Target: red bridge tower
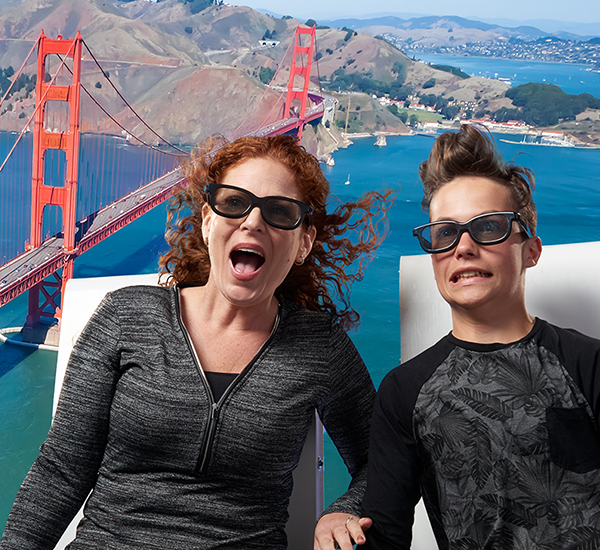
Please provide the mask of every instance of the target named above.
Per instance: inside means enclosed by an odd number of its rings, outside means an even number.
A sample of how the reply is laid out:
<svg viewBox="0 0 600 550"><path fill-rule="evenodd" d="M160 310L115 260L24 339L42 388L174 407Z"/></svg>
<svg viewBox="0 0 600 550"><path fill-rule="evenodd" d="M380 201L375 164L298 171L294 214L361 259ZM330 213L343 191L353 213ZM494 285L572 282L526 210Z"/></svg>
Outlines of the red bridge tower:
<svg viewBox="0 0 600 550"><path fill-rule="evenodd" d="M302 27L298 26L296 32L287 96L284 108L283 118L289 118L298 117L302 122L305 118L306 109L310 80L311 66L312 62L316 27ZM303 123L298 126L298 140L300 140L302 135ZM292 104L293 100L300 100L300 105Z"/></svg>
<svg viewBox="0 0 600 550"><path fill-rule="evenodd" d="M80 99L80 85L82 38L79 32L73 40L62 40L61 35L55 40L47 38L42 31L39 41L38 53L35 121L33 146L32 194L30 248L40 247L42 240L44 210L48 205L61 207L64 232L64 249L67 254L72 253L75 247L76 209L79 145ZM62 270L62 277L55 273L47 280L40 282L29 291L29 310L23 333L24 341L42 342L51 324L41 322L42 318L60 318L61 305L59 299L66 283L73 275L73 259L68 257ZM57 85L54 78L49 82L45 83L46 67L46 56L57 53L65 61L72 58L72 81L70 85ZM57 185L46 185L45 180L45 156L48 149L64 150L66 156L65 179ZM47 121L48 111L67 108L69 113L69 128L48 129Z"/></svg>

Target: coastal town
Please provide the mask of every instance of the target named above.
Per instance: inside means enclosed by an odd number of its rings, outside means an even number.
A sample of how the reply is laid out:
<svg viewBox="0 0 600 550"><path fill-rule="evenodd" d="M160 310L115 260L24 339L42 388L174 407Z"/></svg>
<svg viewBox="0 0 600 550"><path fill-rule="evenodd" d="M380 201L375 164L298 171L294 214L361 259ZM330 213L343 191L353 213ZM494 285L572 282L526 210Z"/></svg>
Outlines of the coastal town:
<svg viewBox="0 0 600 550"><path fill-rule="evenodd" d="M594 38L586 41L570 40L565 40L549 36L533 41L526 41L515 38L499 38L493 41L484 41L476 40L472 42L440 45L428 40L415 41L402 38L390 33L383 33L384 38L409 55L424 54L440 54L458 56L466 56L489 57L544 62L572 63L588 65L594 70L600 71L600 38Z"/></svg>
<svg viewBox="0 0 600 550"><path fill-rule="evenodd" d="M428 113L439 116L434 120L419 120L418 116L414 114L409 125L409 134L436 134L443 131L454 129L462 124L476 124L487 128L490 132L500 134L514 134L518 136L505 140L511 142L519 142L523 144L565 147L590 147L590 144L581 143L570 134L562 130L543 128L537 128L520 120L510 120L503 122L496 121L488 115L478 118L465 116L465 110L453 119L449 120L442 118L434 107L420 103L418 96L411 96L405 103L392 100L388 97L374 97L382 106L387 107L393 106L397 108L416 113ZM385 145L385 141L381 139L382 134L379 133L377 145ZM352 133L345 136L352 137Z"/></svg>

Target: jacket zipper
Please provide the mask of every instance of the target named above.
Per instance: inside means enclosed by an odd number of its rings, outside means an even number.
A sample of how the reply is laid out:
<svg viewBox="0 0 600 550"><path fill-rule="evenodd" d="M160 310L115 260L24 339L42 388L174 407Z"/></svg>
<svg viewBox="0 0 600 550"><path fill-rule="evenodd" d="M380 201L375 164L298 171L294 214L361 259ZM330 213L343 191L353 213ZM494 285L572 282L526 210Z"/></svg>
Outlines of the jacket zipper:
<svg viewBox="0 0 600 550"><path fill-rule="evenodd" d="M202 474L206 472L209 464L221 407L233 388L244 378L268 344L270 343L279 325L281 314L281 304L279 304L277 316L271 333L251 361L228 387L216 404L211 388L207 380L188 332L182 320L181 313L179 288L176 285L176 300L175 300L177 316L179 324L195 363L196 367L199 372L209 400L209 405L208 420L206 425L200 450L200 454L196 469L196 473Z"/></svg>
<svg viewBox="0 0 600 550"><path fill-rule="evenodd" d="M197 473L205 473L208 466L210 454L211 454L212 448L220 411L219 404L212 401L210 415L206 430L200 457L199 464L196 469Z"/></svg>

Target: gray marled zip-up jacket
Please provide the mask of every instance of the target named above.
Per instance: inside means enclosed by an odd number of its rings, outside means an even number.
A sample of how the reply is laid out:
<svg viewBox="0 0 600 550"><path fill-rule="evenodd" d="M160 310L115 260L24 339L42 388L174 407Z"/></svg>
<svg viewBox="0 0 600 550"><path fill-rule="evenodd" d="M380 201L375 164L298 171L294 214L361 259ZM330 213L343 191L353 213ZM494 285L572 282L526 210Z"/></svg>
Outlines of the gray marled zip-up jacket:
<svg viewBox="0 0 600 550"><path fill-rule="evenodd" d="M315 407L353 477L350 489L327 510L358 514L365 483L369 427L374 391L368 372L350 339L329 315L308 311L282 300L276 330L216 405L181 322L177 289L153 287L131 287L108 294L78 340L70 360L56 416L40 454L19 491L0 543L0 549L51 549L92 488L72 549L282 549L286 548L285 525L293 476Z"/></svg>

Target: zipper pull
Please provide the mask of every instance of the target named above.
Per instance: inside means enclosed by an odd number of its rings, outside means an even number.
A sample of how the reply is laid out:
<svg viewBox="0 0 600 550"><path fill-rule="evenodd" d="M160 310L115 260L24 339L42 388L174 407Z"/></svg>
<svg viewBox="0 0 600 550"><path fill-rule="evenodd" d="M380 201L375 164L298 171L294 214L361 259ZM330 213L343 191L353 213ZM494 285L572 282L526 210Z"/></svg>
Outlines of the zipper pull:
<svg viewBox="0 0 600 550"><path fill-rule="evenodd" d="M219 412L218 405L215 403L213 403L212 406L212 419L216 421L218 421L219 417Z"/></svg>

